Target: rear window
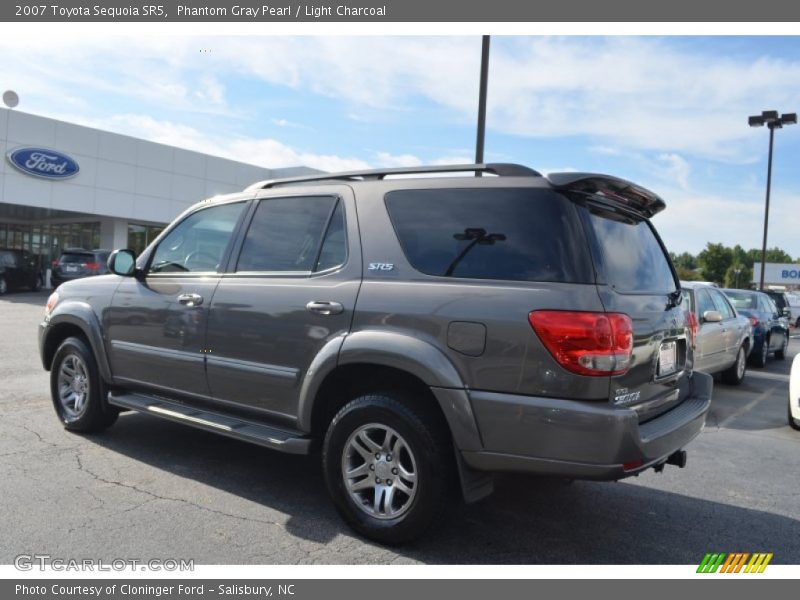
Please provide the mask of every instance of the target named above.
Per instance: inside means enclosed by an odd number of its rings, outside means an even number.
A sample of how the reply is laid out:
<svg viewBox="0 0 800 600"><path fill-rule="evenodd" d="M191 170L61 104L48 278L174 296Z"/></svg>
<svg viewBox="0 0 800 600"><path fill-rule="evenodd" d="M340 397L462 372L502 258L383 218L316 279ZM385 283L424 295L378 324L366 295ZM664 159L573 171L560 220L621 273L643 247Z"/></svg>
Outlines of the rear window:
<svg viewBox="0 0 800 600"><path fill-rule="evenodd" d="M675 279L666 255L648 221L628 218L620 214L597 208L588 208L588 219L597 243L597 260L599 269L604 275L606 282L621 293L638 293L642 292L663 293L671 293L677 289Z"/></svg>
<svg viewBox="0 0 800 600"><path fill-rule="evenodd" d="M745 292L725 291L726 296L731 300L731 302L736 309L757 309L757 296L754 294Z"/></svg>
<svg viewBox="0 0 800 600"><path fill-rule="evenodd" d="M426 274L445 277L531 281L587 283L594 281L587 248L573 205L569 200L548 190L532 189L429 189L393 191L386 195L386 206L406 257L414 268Z"/></svg>
<svg viewBox="0 0 800 600"><path fill-rule="evenodd" d="M65 253L61 255L59 262L63 264L70 264L92 262L94 255L90 254L78 253Z"/></svg>

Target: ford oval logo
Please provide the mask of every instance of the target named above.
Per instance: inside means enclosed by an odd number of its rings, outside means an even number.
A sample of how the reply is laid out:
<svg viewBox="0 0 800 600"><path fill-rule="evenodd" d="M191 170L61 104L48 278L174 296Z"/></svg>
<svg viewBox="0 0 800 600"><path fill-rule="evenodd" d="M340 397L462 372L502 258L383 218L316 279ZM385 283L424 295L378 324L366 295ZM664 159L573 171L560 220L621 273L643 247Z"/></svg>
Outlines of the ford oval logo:
<svg viewBox="0 0 800 600"><path fill-rule="evenodd" d="M18 169L30 175L51 179L64 179L76 175L79 171L79 165L74 159L60 152L48 149L25 147L10 151L7 155L9 162Z"/></svg>

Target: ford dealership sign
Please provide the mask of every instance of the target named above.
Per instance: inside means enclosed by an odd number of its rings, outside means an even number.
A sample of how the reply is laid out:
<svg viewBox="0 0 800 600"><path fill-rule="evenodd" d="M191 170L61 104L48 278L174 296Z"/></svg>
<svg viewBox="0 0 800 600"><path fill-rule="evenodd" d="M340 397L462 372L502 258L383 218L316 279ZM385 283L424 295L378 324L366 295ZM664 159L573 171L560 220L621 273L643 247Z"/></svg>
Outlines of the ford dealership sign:
<svg viewBox="0 0 800 600"><path fill-rule="evenodd" d="M50 179L64 179L76 175L79 171L79 165L75 160L64 154L54 150L40 148L24 147L10 151L7 155L9 162L18 169L30 175Z"/></svg>

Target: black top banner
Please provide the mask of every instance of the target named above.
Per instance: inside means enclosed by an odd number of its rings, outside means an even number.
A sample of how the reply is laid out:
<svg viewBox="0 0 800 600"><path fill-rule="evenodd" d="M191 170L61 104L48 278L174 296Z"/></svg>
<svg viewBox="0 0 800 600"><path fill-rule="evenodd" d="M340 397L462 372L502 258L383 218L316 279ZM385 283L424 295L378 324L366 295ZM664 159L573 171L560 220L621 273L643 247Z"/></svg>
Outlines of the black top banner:
<svg viewBox="0 0 800 600"><path fill-rule="evenodd" d="M547 0L494 0L490 2L471 0L350 0L317 1L289 0L240 0L234 3L217 0L152 0L145 2L110 0L14 0L0 4L0 21L13 22L205 22L525 22L775 22L800 21L800 3L787 3L781 0L763 0L757 4L743 0L714 1L710 0L562 0L555 2Z"/></svg>

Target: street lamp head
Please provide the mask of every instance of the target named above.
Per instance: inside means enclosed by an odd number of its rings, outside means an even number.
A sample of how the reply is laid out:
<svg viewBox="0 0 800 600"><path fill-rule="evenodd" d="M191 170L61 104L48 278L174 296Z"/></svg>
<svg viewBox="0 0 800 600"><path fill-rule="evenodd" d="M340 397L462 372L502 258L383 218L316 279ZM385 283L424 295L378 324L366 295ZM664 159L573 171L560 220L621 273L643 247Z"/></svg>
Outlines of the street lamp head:
<svg viewBox="0 0 800 600"><path fill-rule="evenodd" d="M781 122L786 125L793 124L797 124L797 113L784 113L781 117Z"/></svg>
<svg viewBox="0 0 800 600"><path fill-rule="evenodd" d="M768 111L762 111L762 116L765 122L775 121L779 119L779 112L774 110Z"/></svg>
<svg viewBox="0 0 800 600"><path fill-rule="evenodd" d="M754 127L759 127L764 125L764 118L760 115L756 115L754 116L748 116L748 122L749 126Z"/></svg>

